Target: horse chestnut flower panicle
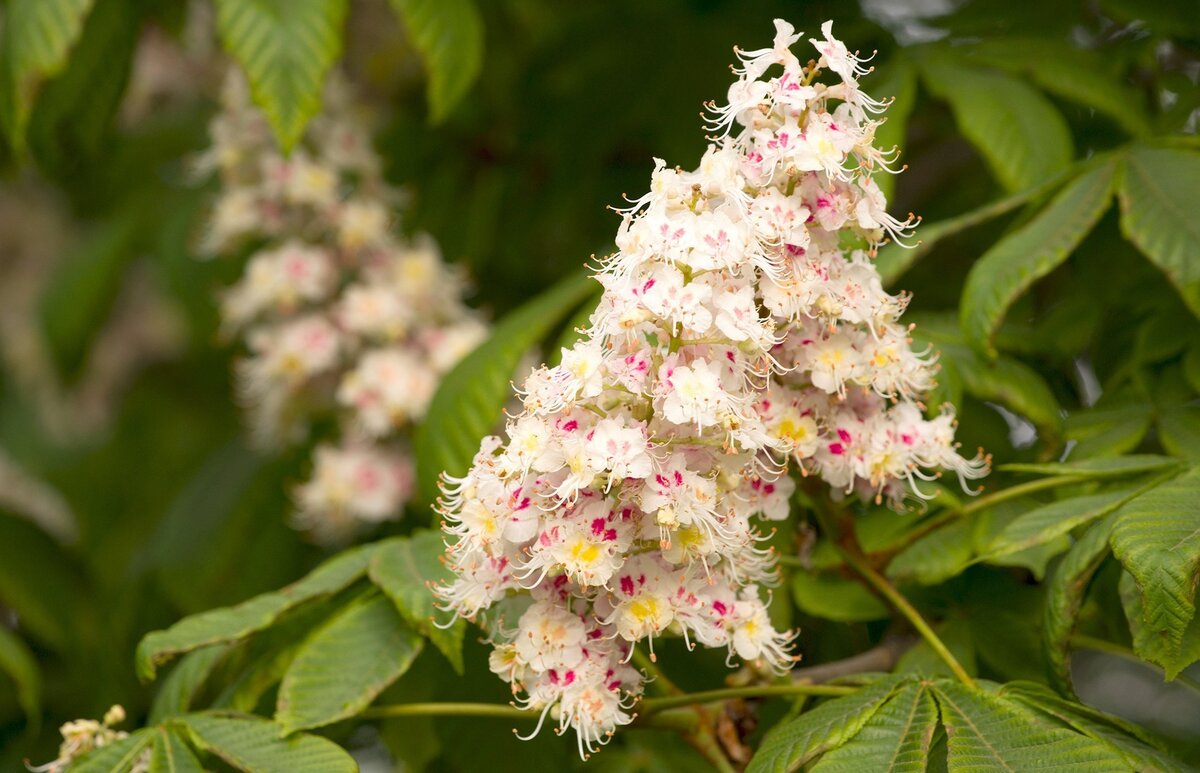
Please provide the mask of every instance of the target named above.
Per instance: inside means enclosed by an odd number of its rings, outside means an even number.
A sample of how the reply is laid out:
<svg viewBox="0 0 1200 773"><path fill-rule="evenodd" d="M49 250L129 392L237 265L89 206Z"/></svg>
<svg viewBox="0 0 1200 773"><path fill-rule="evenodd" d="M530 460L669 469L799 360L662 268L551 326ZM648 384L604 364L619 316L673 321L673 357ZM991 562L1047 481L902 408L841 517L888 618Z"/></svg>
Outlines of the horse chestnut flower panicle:
<svg viewBox="0 0 1200 773"><path fill-rule="evenodd" d="M915 400L932 385L931 357L911 349L908 329L898 323L907 298L887 294L870 259L879 243L908 236L916 221L892 218L872 175L890 171L895 154L872 146L885 104L862 93L856 79L870 71L823 25L815 62L805 65L790 49L802 36L778 20L773 47L737 53L742 64L724 107L711 106L713 139L695 172L656 162L649 192L623 211L614 254L604 261L596 277L605 290L583 339L562 355L561 365L533 371L521 391L525 410L507 423L506 438L486 437L467 475L444 479L441 505L455 580L438 589L445 607L471 619L500 603L518 610L514 627L490 617L495 652L490 665L527 707L576 732L582 756L631 720L646 677L628 664L634 647L668 633L782 673L790 667L793 634L772 628L762 587L776 580L774 554L762 547L758 521L785 519L795 485L789 471L824 479L836 492L898 503L945 469L965 480L984 475L987 460L962 458L954 442L951 409L930 421Z"/></svg>
<svg viewBox="0 0 1200 773"><path fill-rule="evenodd" d="M385 183L365 125L341 80L332 77L324 98L325 112L313 119L301 145L285 158L276 148L264 117L251 105L244 80L231 75L223 92L223 109L211 123L212 146L201 159L200 170L218 173L221 185L203 247L211 254L229 254L253 246L243 277L222 296L222 320L227 334L243 334L249 354L238 365L241 389L257 439L266 445L304 436L308 419L317 411L333 409L340 421L340 442L320 444L315 454L313 476L296 489L297 524L325 542L342 542L368 523L398 517L413 488L412 464L405 443L408 428L423 415L441 377L485 336L485 324L462 303L463 277L444 263L428 237L405 241L393 234L392 221L400 195Z"/></svg>

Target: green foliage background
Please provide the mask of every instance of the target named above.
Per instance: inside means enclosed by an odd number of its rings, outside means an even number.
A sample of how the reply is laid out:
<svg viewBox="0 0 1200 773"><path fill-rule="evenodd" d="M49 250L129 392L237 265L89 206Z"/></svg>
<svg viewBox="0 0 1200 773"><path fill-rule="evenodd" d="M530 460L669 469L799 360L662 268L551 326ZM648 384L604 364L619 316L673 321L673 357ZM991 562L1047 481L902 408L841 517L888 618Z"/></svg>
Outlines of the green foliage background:
<svg viewBox="0 0 1200 773"><path fill-rule="evenodd" d="M1061 769L1179 769L1200 763L1200 730L1150 707L1200 715L1200 625L1194 613L1200 560L1200 250L1200 16L1185 3L1124 0L1078 3L969 1L925 23L947 37L903 46L879 23L881 3L667 0L663 2L217 0L213 33L242 65L282 144L293 143L316 110L327 69L341 65L382 119L377 140L391 178L412 194L402 227L430 233L475 278L473 302L500 320L496 335L449 377L415 443L425 496L442 468L460 473L498 416L523 350L570 334L572 312L590 302L580 266L610 249L618 219L605 208L645 189L654 156L688 168L704 151L700 104L724 98L733 43L756 47L768 40L774 16L814 33L827 17L850 47L879 51L863 90L896 99L880 139L901 144L909 170L894 181L891 211L922 214L916 249L882 249L878 263L891 288L913 292L914 336L942 351L940 388L929 402L959 405L961 441L991 451L997 468L976 500L948 490L928 511L907 514L857 507L855 537L864 557L912 600L978 685L959 685L927 643L886 664L898 674L812 708L782 700L739 706L738 733L760 770L961 767L975 754L1024 770L1052 752ZM366 723L354 717L370 703L509 700L473 631L432 629L424 581L437 572L435 520L423 506L287 590L327 557L286 527L287 489L305 475L306 448L266 457L247 450L229 381L230 348L218 341L212 293L239 273L236 264L196 261L193 248L210 192L189 178L186 159L202 149L214 94L128 122L116 120L139 33L153 26L181 35L184 5L166 0L7 0L0 63L0 162L15 196L38 177L67 215L73 235L32 307L32 324L50 352L51 382L66 396L87 382L87 364L131 274L143 275L183 321L176 355L141 369L114 402L111 422L64 432L47 418L48 387L7 358L0 379L0 449L27 473L59 492L79 520L73 539L0 502L0 769L53 758L59 723L122 703L141 730L121 749L80 769L110 770L145 749L170 759L271 770L338 769L351 763L317 735L297 735L286 750L267 720L202 713L216 707L274 719L286 731L313 730L353 750L382 745L417 770L562 769L575 764L573 744L548 734L519 747L507 719L404 717ZM814 515L829 503L805 493L776 545L790 558L771 612L800 627L804 666L836 661L911 635ZM588 765L595 770L671 770L706 762L666 730L631 730ZM685 652L678 642L665 644L662 668L686 691L718 688L728 674L719 653ZM1080 669L1097 656L1150 697L1120 702ZM1076 697L1146 726L1139 729L1080 705ZM262 594L248 606L173 622ZM887 746L914 733L925 745Z"/></svg>

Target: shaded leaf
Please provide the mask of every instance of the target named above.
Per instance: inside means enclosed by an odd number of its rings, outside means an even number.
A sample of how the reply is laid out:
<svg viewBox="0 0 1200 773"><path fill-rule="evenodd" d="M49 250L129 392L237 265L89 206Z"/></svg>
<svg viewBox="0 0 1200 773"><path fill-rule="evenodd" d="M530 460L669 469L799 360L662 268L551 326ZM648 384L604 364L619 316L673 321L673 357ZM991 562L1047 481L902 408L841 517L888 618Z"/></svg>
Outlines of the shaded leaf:
<svg viewBox="0 0 1200 773"><path fill-rule="evenodd" d="M203 773L203 768L193 752L176 733L165 727L159 727L155 729L154 745L150 760L149 773Z"/></svg>
<svg viewBox="0 0 1200 773"><path fill-rule="evenodd" d="M6 673L15 684L17 701L29 722L38 722L41 712L42 682L38 664L29 648L15 633L5 626L0 625L0 672Z"/></svg>
<svg viewBox="0 0 1200 773"><path fill-rule="evenodd" d="M1044 96L1021 80L1003 73L969 66L949 56L926 57L921 63L922 75L931 92L949 103L961 131L983 156L1002 185L1010 192L1019 191L1036 185L1069 164L1073 154L1070 132L1062 115Z"/></svg>
<svg viewBox="0 0 1200 773"><path fill-rule="evenodd" d="M1125 488L1119 490L1069 498L1033 509L1014 519L981 551L985 559L991 559L1016 553L1051 541L1069 533L1077 527L1107 515L1144 490Z"/></svg>
<svg viewBox="0 0 1200 773"><path fill-rule="evenodd" d="M1115 519L1115 515L1109 515L1089 528L1068 551L1052 572L1048 582L1044 618L1044 645L1051 682L1060 693L1073 695L1069 673L1070 636L1073 632L1088 586L1100 565L1109 552L1108 540Z"/></svg>
<svg viewBox="0 0 1200 773"><path fill-rule="evenodd" d="M1009 308L1033 283L1059 266L1093 228L1109 204L1117 162L1108 160L1069 182L1037 216L1019 229L1005 236L974 263L964 285L960 309L960 323L968 342L975 348L996 356L994 337Z"/></svg>
<svg viewBox="0 0 1200 773"><path fill-rule="evenodd" d="M1107 405L1101 404L1083 411L1072 412L1067 418L1065 424L1065 436L1076 443L1070 454L1074 459L1089 459L1109 455L1123 454L1136 448L1140 443L1151 425L1153 414L1153 407L1143 402L1121 402Z"/></svg>
<svg viewBox="0 0 1200 773"><path fill-rule="evenodd" d="M190 652L179 661L162 681L156 691L148 719L149 724L158 724L170 717L185 714L192 708L192 702L217 664L228 651L226 646L209 646Z"/></svg>
<svg viewBox="0 0 1200 773"><path fill-rule="evenodd" d="M1191 461L1200 463L1200 405L1178 405L1163 409L1157 425L1159 438L1163 446L1174 455L1185 458Z"/></svg>
<svg viewBox="0 0 1200 773"><path fill-rule="evenodd" d="M385 595L375 595L336 614L312 633L300 648L282 680L278 697L276 719L285 734L322 726L356 715L411 665L424 643L422 638L401 619L394 605Z"/></svg>
<svg viewBox="0 0 1200 773"><path fill-rule="evenodd" d="M482 66L484 42L483 23L474 0L391 0L392 6L401 17L424 62L429 77L428 96L433 122L440 122L464 96L477 77Z"/></svg>
<svg viewBox="0 0 1200 773"><path fill-rule="evenodd" d="M1194 314L1200 317L1200 220L1195 217L1194 205L1200 198L1200 153L1174 149L1141 147L1126 155L1118 191L1122 212L1121 231L1169 278Z"/></svg>
<svg viewBox="0 0 1200 773"><path fill-rule="evenodd" d="M1052 476L1068 475L1091 479L1129 476L1166 469L1181 464L1178 459L1166 456L1147 454L1115 456L1055 463L1014 463L999 465L997 471L1024 473Z"/></svg>
<svg viewBox="0 0 1200 773"><path fill-rule="evenodd" d="M970 565L974 557L974 525L967 519L961 518L924 536L896 555L887 566L886 572L889 577L901 582L914 581L924 585L936 585L960 573Z"/></svg>
<svg viewBox="0 0 1200 773"><path fill-rule="evenodd" d="M419 529L411 537L389 540L378 545L369 568L370 577L390 598L409 625L428 638L449 660L459 674L463 671L462 646L466 630L466 621L459 619L445 629L438 626L448 624L453 618L453 614L437 608L431 586L448 581L454 574L440 561L446 551L441 532Z"/></svg>
<svg viewBox="0 0 1200 773"><path fill-rule="evenodd" d="M349 549L324 563L307 576L281 590L260 595L235 606L212 610L185 618L167 629L152 632L144 637L137 647L137 671L144 680L153 678L158 666L177 655L206 645L236 641L271 625L285 612L306 601L336 592L350 585L365 573L371 555L372 545Z"/></svg>
<svg viewBox="0 0 1200 773"><path fill-rule="evenodd" d="M487 340L459 362L443 379L416 434L415 443L419 488L427 501L434 502L438 495L438 480L443 471L448 475L460 476L466 473L483 437L493 430L511 393L511 380L521 358L529 348L541 341L556 324L594 291L595 285L589 276L577 275L561 282L542 295L525 304L498 322Z"/></svg>
<svg viewBox="0 0 1200 773"><path fill-rule="evenodd" d="M1168 679L1172 679L1189 663L1183 649L1184 635L1196 612L1195 601L1197 583L1200 578L1200 516L1197 509L1200 498L1200 466L1148 491L1127 503L1116 512L1111 539L1113 552L1136 581L1143 598L1144 618L1148 633L1143 641L1154 645L1137 653L1163 668Z"/></svg>
<svg viewBox="0 0 1200 773"><path fill-rule="evenodd" d="M792 573L791 590L797 607L808 614L830 620L842 622L856 622L882 619L888 617L888 608L883 602L860 583L833 573L798 570Z"/></svg>
<svg viewBox="0 0 1200 773"><path fill-rule="evenodd" d="M212 713L189 714L170 721L170 727L184 730L194 745L215 755L231 766L247 773L292 773L296 771L321 771L325 773L357 773L358 766L350 755L335 743L320 737L303 733L284 738L280 738L280 726L262 718L224 715Z"/></svg>
<svg viewBox="0 0 1200 773"><path fill-rule="evenodd" d="M218 29L225 47L241 65L247 77L254 102L262 109L284 151L288 152L302 136L309 119L319 111L324 80L330 67L340 54L342 46L342 29L346 12L346 0L216 0Z"/></svg>
<svg viewBox="0 0 1200 773"><path fill-rule="evenodd" d="M968 621L960 618L951 618L940 625L936 631L938 636L967 672L972 675L978 674L975 648L972 631ZM895 672L918 674L925 676L953 676L953 673L945 662L924 639L903 654L896 664Z"/></svg>

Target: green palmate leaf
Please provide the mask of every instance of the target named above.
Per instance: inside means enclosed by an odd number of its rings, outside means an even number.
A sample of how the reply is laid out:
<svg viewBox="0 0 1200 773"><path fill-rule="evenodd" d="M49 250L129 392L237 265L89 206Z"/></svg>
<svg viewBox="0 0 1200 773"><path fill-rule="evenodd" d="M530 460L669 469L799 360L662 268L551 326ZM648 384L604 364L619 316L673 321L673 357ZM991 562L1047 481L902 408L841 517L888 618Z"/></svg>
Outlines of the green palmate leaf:
<svg viewBox="0 0 1200 773"><path fill-rule="evenodd" d="M825 754L812 769L812 773L860 773L865 770L874 773L924 773L929 760L929 751L938 722L937 708L929 691L924 684L910 683L900 688L866 723L850 743Z"/></svg>
<svg viewBox="0 0 1200 773"><path fill-rule="evenodd" d="M1136 454L1113 457L1108 457L1056 463L1012 463L997 466L998 471L1052 476L1069 475L1089 479L1123 477L1164 470L1181 464L1180 460L1172 457L1149 454Z"/></svg>
<svg viewBox="0 0 1200 773"><path fill-rule="evenodd" d="M1200 201L1200 153L1174 149L1142 147L1130 152L1125 160L1118 190L1122 213L1121 226L1123 233L1169 278L1194 314L1200 316L1200 220L1195 215L1195 202Z"/></svg>
<svg viewBox="0 0 1200 773"><path fill-rule="evenodd" d="M1200 517L1197 507L1200 502L1200 467L1195 467L1178 477L1152 489L1127 503L1116 512L1111 539L1113 552L1136 582L1143 599L1143 621L1149 633L1143 637L1144 647L1137 654L1163 667L1168 679L1173 679L1190 661L1183 645L1185 634L1196 613L1195 599L1197 583L1200 579Z"/></svg>
<svg viewBox="0 0 1200 773"><path fill-rule="evenodd" d="M192 706L193 701L216 666L228 651L228 647L219 645L202 648L189 653L179 660L159 686L155 694L148 718L149 724L157 724L170 717L188 713Z"/></svg>
<svg viewBox="0 0 1200 773"><path fill-rule="evenodd" d="M445 548L441 532L420 529L410 537L393 539L378 545L369 569L370 577L390 598L409 625L428 638L446 657L460 675L463 669L462 646L467 624L460 619L451 624L452 614L437 608L431 585L443 583L452 578L453 574L441 561ZM438 627L449 624L446 628Z"/></svg>
<svg viewBox="0 0 1200 773"><path fill-rule="evenodd" d="M920 538L895 556L887 566L886 573L892 579L903 582L914 581L923 585L936 585L960 573L970 565L974 557L974 525L967 519L959 519Z"/></svg>
<svg viewBox="0 0 1200 773"><path fill-rule="evenodd" d="M29 721L34 721L40 717L41 707L42 681L37 662L26 644L12 631L0 624L0 672L8 675L15 685L17 701Z"/></svg>
<svg viewBox="0 0 1200 773"><path fill-rule="evenodd" d="M326 74L341 52L343 24L346 12L347 0L217 0L217 24L225 47L241 65L247 76L254 101L263 111L284 151L289 151L302 136L307 122L320 109L321 95Z"/></svg>
<svg viewBox="0 0 1200 773"><path fill-rule="evenodd" d="M1107 515L1144 490L1140 488L1123 488L1118 490L1085 496L1073 497L1036 508L1012 520L981 552L986 560L1016 553L1049 542L1069 533L1077 527Z"/></svg>
<svg viewBox="0 0 1200 773"><path fill-rule="evenodd" d="M1132 575L1127 572L1122 572L1118 587L1123 610L1128 623L1135 653L1148 660L1153 660L1150 654L1158 652L1162 645L1154 630L1146 624L1147 616L1144 608L1142 594ZM1200 616L1195 616L1185 632L1181 645L1176 653L1166 653L1176 657L1181 663L1190 664L1200 659Z"/></svg>
<svg viewBox="0 0 1200 773"><path fill-rule="evenodd" d="M482 19L473 0L391 0L391 4L402 18L416 47L420 53L429 76L428 95L433 122L440 122L464 96L480 72L483 60L484 37Z"/></svg>
<svg viewBox="0 0 1200 773"><path fill-rule="evenodd" d="M70 767L71 773L129 773L155 740L155 729L145 728L132 733L125 738L96 749L77 759Z"/></svg>
<svg viewBox="0 0 1200 773"><path fill-rule="evenodd" d="M13 147L23 147L24 133L38 90L44 81L66 65L70 49L79 38L85 19L93 6L93 0L13 0L7 4L4 22L0 83L6 91L0 98L5 103L0 113L4 118L5 128Z"/></svg>
<svg viewBox="0 0 1200 773"><path fill-rule="evenodd" d="M149 773L203 773L203 768L193 752L182 739L173 731L165 727L155 728L154 744L150 759Z"/></svg>
<svg viewBox="0 0 1200 773"><path fill-rule="evenodd" d="M166 630L152 632L144 637L137 648L137 670L142 679L152 679L158 667L175 656L208 645L236 641L271 625L284 613L307 601L334 593L347 587L365 573L373 547L364 546L351 549L329 560L304 578L281 590L260 595L235 606L213 610L185 618Z"/></svg>
<svg viewBox="0 0 1200 773"><path fill-rule="evenodd" d="M916 103L917 95L917 85L916 68L908 58L897 56L890 60L882 72L879 80L871 79L867 87L872 96L878 99L892 99L886 114L886 120L875 130L875 145L886 150L894 147L902 152L905 140L907 121ZM887 199L891 199L895 187L896 175L883 172L872 177Z"/></svg>
<svg viewBox="0 0 1200 773"><path fill-rule="evenodd" d="M962 133L975 145L1004 187L1012 193L1036 186L1069 164L1073 154L1070 132L1062 115L1045 97L1024 82L1007 74L969 66L945 54L926 58L921 63L922 75L931 92L948 102Z"/></svg>
<svg viewBox="0 0 1200 773"><path fill-rule="evenodd" d="M1069 672L1070 637L1073 632L1088 586L1100 565L1109 552L1108 541L1116 515L1109 515L1090 527L1070 549L1054 569L1048 582L1044 616L1044 645L1051 682L1063 694L1073 694Z"/></svg>
<svg viewBox="0 0 1200 773"><path fill-rule="evenodd" d="M910 248L891 241L879 250L876 260L876 267L886 285L891 285L917 261L929 252L944 239L1004 215L1041 196L1050 193L1061 184L1068 170L1064 170L1046 180L1026 189L946 220L923 225L916 231L917 243Z"/></svg>
<svg viewBox="0 0 1200 773"><path fill-rule="evenodd" d="M466 473L483 437L493 430L511 393L511 380L523 354L546 336L556 324L593 292L595 285L589 276L578 275L565 280L504 318L494 328L491 336L444 377L416 436L415 445L420 490L428 501L433 502L438 494L438 480L443 471L450 475L460 476Z"/></svg>
<svg viewBox="0 0 1200 773"><path fill-rule="evenodd" d="M1148 134L1150 127L1143 97L1118 76L1112 73L1099 53L1073 47L1060 40L1048 39L1021 39L1003 38L984 42L971 47L970 58L1026 76L1048 92L1094 109L1110 118L1130 134L1137 136Z"/></svg>
<svg viewBox="0 0 1200 773"><path fill-rule="evenodd" d="M1071 729L1050 726L1038 721L1034 715L1015 704L989 693L943 679L932 687L948 737L947 762L949 771L1043 771L1091 773L1098 771L1120 771L1126 769L1123 759L1112 747Z"/></svg>
<svg viewBox="0 0 1200 773"><path fill-rule="evenodd" d="M1107 160L1068 183L1032 221L1000 240L974 264L965 282L960 311L960 323L969 343L995 357L994 337L1009 307L1036 281L1061 264L1091 230L1109 205L1117 162Z"/></svg>
<svg viewBox="0 0 1200 773"><path fill-rule="evenodd" d="M384 689L408 669L422 648L423 639L403 621L390 600L384 595L374 595L341 611L312 633L296 655L282 681L279 692L276 717L284 733L318 727L353 716L363 709Z"/></svg>
<svg viewBox="0 0 1200 773"><path fill-rule="evenodd" d="M208 713L187 715L170 721L170 727L182 730L195 746L213 754L235 769L252 773L293 773L297 771L321 771L325 773L356 773L358 766L350 755L336 744L326 739L306 734L299 734L281 739L280 727L273 722L259 718Z"/></svg>
<svg viewBox="0 0 1200 773"><path fill-rule="evenodd" d="M886 678L868 685L854 694L826 702L792 720L780 724L767 733L760 747L747 768L747 773L783 773L797 769L824 753L837 748L856 736L887 700L906 682L902 679Z"/></svg>
<svg viewBox="0 0 1200 773"><path fill-rule="evenodd" d="M1000 692L1007 698L1031 712L1049 717L1111 747L1121 755L1131 769L1141 771L1157 771L1172 772L1189 770L1183 764L1172 758L1151 738L1136 726L1081 704L1064 699L1043 686L1027 682L1016 682L1005 685Z"/></svg>
<svg viewBox="0 0 1200 773"><path fill-rule="evenodd" d="M842 622L856 622L882 619L888 616L888 607L860 583L833 573L797 570L792 574L791 587L792 595L797 607L806 613L826 619Z"/></svg>

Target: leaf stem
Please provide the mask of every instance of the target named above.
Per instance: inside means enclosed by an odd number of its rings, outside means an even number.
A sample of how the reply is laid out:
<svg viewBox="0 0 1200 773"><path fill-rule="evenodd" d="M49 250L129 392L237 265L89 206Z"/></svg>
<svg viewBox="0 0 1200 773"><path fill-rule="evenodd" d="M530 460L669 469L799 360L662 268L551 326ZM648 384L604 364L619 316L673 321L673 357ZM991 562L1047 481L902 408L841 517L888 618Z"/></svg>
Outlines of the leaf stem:
<svg viewBox="0 0 1200 773"><path fill-rule="evenodd" d="M893 605L912 625L961 682L969 687L975 687L974 680L936 634L914 606L885 577L872 567L866 558L844 549L843 554L848 564Z"/></svg>
<svg viewBox="0 0 1200 773"><path fill-rule="evenodd" d="M459 716L488 717L514 719L538 719L539 712L523 709L510 705L479 703L433 702L374 706L367 708L360 716L367 718L387 718L409 716Z"/></svg>
<svg viewBox="0 0 1200 773"><path fill-rule="evenodd" d="M656 698L647 698L642 701L639 708L639 716L649 716L671 708L724 701L739 698L813 696L842 696L854 693L858 688L849 686L802 684L790 684L717 689Z"/></svg>

